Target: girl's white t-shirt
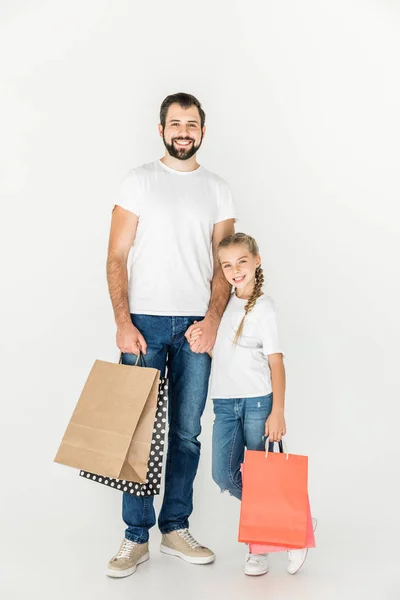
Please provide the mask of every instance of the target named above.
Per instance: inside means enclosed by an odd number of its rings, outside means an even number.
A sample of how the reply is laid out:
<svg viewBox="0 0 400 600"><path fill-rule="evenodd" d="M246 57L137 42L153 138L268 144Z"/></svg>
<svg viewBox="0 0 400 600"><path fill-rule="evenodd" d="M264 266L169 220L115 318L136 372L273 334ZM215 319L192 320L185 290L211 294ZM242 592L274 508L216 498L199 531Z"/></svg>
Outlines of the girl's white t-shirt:
<svg viewBox="0 0 400 600"><path fill-rule="evenodd" d="M272 299L265 295L258 298L255 305L245 318L243 332L236 345L234 343L235 334L243 317L247 299L241 299L232 293L219 327L216 341L212 353L213 357L210 384L210 394L212 398L251 398L270 394L272 390L270 369L268 361L268 355L282 352L278 334L276 314Z"/></svg>

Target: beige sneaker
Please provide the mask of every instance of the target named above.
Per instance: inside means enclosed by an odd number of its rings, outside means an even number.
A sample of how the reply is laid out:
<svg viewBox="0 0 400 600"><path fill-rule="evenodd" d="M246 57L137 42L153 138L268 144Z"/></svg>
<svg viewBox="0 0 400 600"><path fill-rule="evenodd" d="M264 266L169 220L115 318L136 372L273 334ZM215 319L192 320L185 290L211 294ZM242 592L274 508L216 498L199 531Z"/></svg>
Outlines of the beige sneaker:
<svg viewBox="0 0 400 600"><path fill-rule="evenodd" d="M105 574L110 577L117 578L127 577L135 572L137 566L149 559L148 542L141 544L136 543L124 538L121 544L121 546L117 554L112 558L108 564L108 568Z"/></svg>
<svg viewBox="0 0 400 600"><path fill-rule="evenodd" d="M188 529L182 529L173 531L167 534L163 534L160 549L163 553L179 557L185 561L194 564L207 564L212 562L216 559L214 553L209 549L199 544L190 533Z"/></svg>

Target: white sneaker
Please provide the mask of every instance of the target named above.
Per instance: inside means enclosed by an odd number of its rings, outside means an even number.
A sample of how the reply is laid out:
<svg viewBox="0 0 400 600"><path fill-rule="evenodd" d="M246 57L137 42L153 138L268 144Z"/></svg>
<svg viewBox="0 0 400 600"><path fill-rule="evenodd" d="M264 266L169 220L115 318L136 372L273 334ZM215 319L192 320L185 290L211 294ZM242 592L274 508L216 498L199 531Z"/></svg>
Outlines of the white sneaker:
<svg viewBox="0 0 400 600"><path fill-rule="evenodd" d="M288 564L287 571L292 575L298 572L304 564L307 557L308 551L308 547L303 549L293 550L288 551ZM317 520L313 518L312 521L313 527L314 532L317 526Z"/></svg>
<svg viewBox="0 0 400 600"><path fill-rule="evenodd" d="M257 554L247 553L245 563L245 567L244 571L246 575L253 576L257 576L262 575L268 573L269 569L269 563L268 554Z"/></svg>

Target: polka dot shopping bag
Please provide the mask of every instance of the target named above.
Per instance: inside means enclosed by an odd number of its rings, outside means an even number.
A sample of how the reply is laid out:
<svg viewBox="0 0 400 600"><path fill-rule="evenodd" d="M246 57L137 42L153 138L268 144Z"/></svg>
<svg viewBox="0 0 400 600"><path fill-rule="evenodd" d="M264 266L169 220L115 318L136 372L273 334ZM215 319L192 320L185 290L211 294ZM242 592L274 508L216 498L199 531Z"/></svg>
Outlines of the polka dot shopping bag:
<svg viewBox="0 0 400 600"><path fill-rule="evenodd" d="M168 382L157 369L146 367L143 356L139 354L137 363L133 366L96 360L91 370L66 430L54 461L78 469L80 474L90 480L124 491L145 495L159 494L160 478L164 453L165 433L167 421L167 404Z"/></svg>
<svg viewBox="0 0 400 600"><path fill-rule="evenodd" d="M168 382L166 378L160 378L156 412L147 469L146 481L142 484L137 482L107 477L82 470L80 472L80 476L92 481L105 485L111 488L132 494L138 496L145 496L156 495L160 493L163 462L166 451L165 444L165 437L167 418L168 388Z"/></svg>

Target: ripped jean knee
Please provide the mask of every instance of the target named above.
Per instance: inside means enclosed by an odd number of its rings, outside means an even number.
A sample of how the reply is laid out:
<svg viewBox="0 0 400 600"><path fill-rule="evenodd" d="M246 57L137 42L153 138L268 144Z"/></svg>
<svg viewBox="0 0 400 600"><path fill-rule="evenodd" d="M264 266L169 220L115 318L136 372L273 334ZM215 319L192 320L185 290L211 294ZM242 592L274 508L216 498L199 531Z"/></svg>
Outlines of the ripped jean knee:
<svg viewBox="0 0 400 600"><path fill-rule="evenodd" d="M226 492L238 499L241 500L242 493L242 489L240 484L230 480L226 478L212 477L220 489L221 493L225 493Z"/></svg>

